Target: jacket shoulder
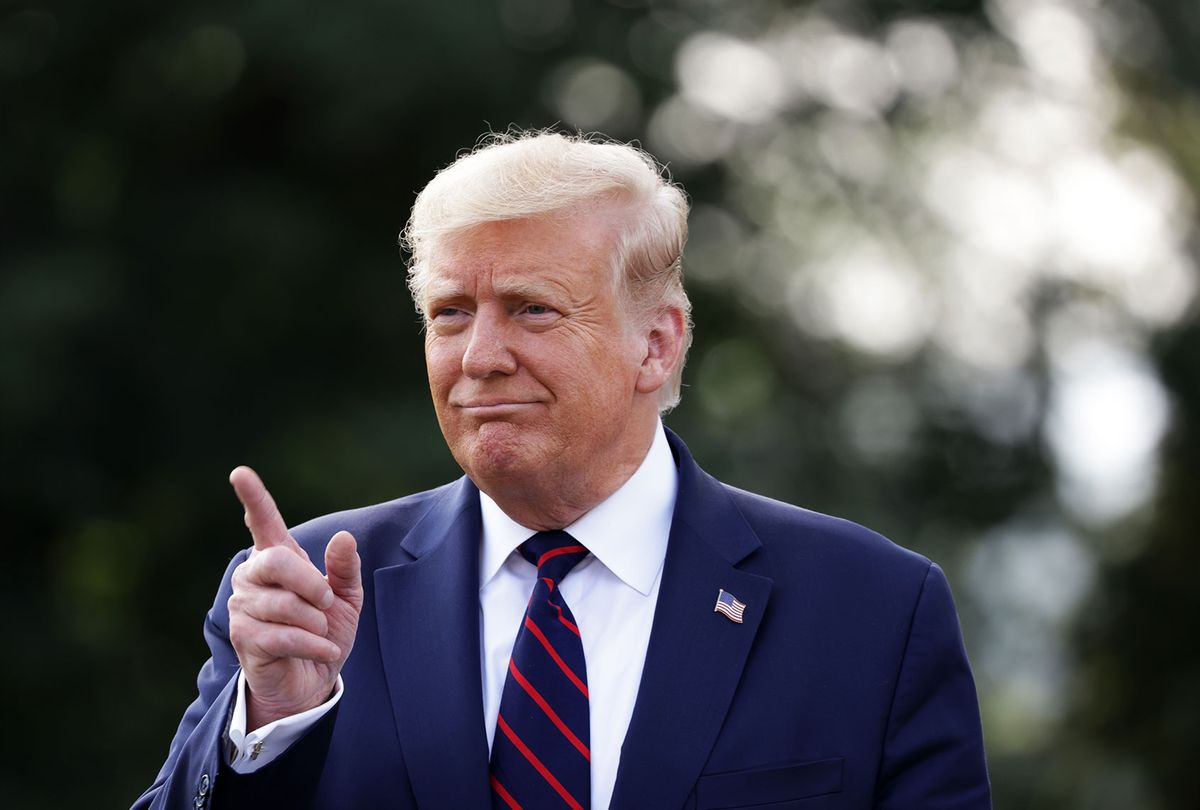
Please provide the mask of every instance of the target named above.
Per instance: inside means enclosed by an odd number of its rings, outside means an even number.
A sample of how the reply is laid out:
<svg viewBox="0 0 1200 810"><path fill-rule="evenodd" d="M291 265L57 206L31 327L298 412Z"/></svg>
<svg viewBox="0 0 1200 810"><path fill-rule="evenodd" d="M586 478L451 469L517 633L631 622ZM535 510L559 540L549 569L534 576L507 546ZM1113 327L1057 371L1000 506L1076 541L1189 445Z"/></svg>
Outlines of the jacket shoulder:
<svg viewBox="0 0 1200 810"><path fill-rule="evenodd" d="M932 563L927 557L903 547L879 533L850 520L825 514L722 484L734 505L762 542L764 552L777 561L789 560L802 561L821 560L824 564L866 571L886 570L893 576L902 572L923 579Z"/></svg>
<svg viewBox="0 0 1200 810"><path fill-rule="evenodd" d="M459 482L452 482L439 487L376 504L321 515L293 527L291 531L296 540L315 559L320 559L325 545L336 532L344 530L354 535L362 553L377 543L403 536L427 514L451 494Z"/></svg>

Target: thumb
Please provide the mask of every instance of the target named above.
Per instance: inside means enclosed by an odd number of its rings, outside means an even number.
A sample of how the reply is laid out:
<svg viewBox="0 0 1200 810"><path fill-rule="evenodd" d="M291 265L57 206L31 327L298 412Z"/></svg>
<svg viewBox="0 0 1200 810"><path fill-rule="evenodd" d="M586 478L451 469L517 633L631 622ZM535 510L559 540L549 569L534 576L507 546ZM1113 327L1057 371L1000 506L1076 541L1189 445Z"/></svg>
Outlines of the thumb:
<svg viewBox="0 0 1200 810"><path fill-rule="evenodd" d="M362 598L361 563L357 550L356 540L349 531L339 531L331 539L325 551L326 577L330 587L337 596L358 605Z"/></svg>

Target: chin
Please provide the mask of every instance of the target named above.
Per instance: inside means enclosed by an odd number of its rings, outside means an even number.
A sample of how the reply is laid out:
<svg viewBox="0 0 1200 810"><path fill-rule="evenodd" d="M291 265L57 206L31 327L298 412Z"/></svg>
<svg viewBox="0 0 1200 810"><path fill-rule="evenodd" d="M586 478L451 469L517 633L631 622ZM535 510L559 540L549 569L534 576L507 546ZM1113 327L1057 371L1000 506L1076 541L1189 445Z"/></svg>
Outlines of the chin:
<svg viewBox="0 0 1200 810"><path fill-rule="evenodd" d="M540 442L528 435L529 431L508 422L486 422L473 431L473 435L459 442L455 452L456 459L471 478L482 488L491 482L500 483L500 479L511 479L505 483L511 484L514 478L519 479L546 467L545 456L538 452Z"/></svg>

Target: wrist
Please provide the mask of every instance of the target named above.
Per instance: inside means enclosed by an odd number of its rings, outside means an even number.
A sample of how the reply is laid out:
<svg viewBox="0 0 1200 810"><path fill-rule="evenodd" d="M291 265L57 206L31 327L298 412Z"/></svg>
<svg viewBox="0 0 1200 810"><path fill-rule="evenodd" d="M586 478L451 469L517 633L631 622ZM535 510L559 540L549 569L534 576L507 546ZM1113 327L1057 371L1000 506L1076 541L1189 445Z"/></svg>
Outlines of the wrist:
<svg viewBox="0 0 1200 810"><path fill-rule="evenodd" d="M335 692L335 685L324 686L312 693L308 698L297 700L293 699L283 700L260 697L246 684L246 731L255 731L279 720L297 715L315 708L327 702Z"/></svg>

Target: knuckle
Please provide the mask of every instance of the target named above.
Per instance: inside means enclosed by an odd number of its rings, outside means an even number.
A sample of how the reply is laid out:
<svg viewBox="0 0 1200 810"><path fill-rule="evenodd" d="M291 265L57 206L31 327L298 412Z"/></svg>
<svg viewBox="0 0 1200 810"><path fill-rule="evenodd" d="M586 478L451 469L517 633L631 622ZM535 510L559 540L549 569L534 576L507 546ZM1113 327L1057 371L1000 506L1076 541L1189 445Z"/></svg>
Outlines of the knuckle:
<svg viewBox="0 0 1200 810"><path fill-rule="evenodd" d="M254 564L254 554L249 557L235 568L231 578L231 584L236 589L240 586L245 584L247 577L249 576Z"/></svg>
<svg viewBox="0 0 1200 810"><path fill-rule="evenodd" d="M269 655L275 655L279 654L281 648L280 643L280 633L274 628L267 628L262 630L256 635L255 642L258 648Z"/></svg>
<svg viewBox="0 0 1200 810"><path fill-rule="evenodd" d="M258 559L258 567L263 576L271 578L273 580L282 575L286 569L286 562L283 556L279 552L282 550L278 547L271 547L260 552Z"/></svg>
<svg viewBox="0 0 1200 810"><path fill-rule="evenodd" d="M281 619L287 618L292 613L294 596L289 591L278 590L271 593L267 601L267 609L272 615Z"/></svg>
<svg viewBox="0 0 1200 810"><path fill-rule="evenodd" d="M276 625L265 631L262 635L261 644L264 649L275 655L281 656L293 656L297 654L298 642L295 632L289 627Z"/></svg>
<svg viewBox="0 0 1200 810"><path fill-rule="evenodd" d="M247 637L247 630L245 624L235 617L232 616L229 627L229 638L234 647L240 649L246 645Z"/></svg>
<svg viewBox="0 0 1200 810"><path fill-rule="evenodd" d="M265 510L271 505L272 500L268 490L264 487L259 487L252 498L253 504L261 509Z"/></svg>

